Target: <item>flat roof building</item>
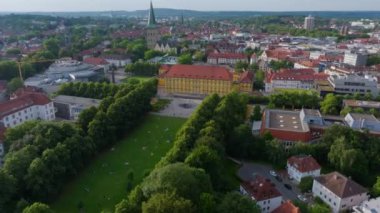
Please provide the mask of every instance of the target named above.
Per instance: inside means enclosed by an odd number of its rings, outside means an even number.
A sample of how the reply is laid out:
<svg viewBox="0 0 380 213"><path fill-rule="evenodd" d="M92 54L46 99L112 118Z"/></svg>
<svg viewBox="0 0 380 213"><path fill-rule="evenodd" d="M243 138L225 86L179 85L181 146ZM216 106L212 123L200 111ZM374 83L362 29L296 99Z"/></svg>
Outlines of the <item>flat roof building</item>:
<svg viewBox="0 0 380 213"><path fill-rule="evenodd" d="M87 109L91 107L98 107L100 104L101 100L97 99L84 98L80 97L72 96L60 95L56 97L55 97L53 101L54 102L54 106L56 109L56 117L57 117L69 120L77 120L79 116L80 113L85 109Z"/></svg>

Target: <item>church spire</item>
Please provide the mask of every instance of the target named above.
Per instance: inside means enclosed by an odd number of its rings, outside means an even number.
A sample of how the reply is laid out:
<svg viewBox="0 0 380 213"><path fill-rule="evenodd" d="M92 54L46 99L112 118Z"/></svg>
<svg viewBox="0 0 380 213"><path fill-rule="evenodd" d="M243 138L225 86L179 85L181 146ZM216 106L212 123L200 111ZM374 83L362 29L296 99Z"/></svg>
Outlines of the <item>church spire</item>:
<svg viewBox="0 0 380 213"><path fill-rule="evenodd" d="M149 13L148 26L154 26L156 25L156 21L152 2L151 0L150 5L150 9Z"/></svg>

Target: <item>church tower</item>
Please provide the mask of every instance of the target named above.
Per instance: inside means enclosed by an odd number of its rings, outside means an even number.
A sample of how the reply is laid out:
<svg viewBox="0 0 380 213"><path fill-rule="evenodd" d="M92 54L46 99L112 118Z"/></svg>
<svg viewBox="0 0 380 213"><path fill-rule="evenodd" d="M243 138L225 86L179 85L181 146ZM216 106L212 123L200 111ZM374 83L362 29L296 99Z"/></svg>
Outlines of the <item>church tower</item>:
<svg viewBox="0 0 380 213"><path fill-rule="evenodd" d="M158 26L156 20L153 5L151 1L150 3L150 7L148 21L146 33L146 37L147 45L148 49L154 49L156 44L161 38Z"/></svg>

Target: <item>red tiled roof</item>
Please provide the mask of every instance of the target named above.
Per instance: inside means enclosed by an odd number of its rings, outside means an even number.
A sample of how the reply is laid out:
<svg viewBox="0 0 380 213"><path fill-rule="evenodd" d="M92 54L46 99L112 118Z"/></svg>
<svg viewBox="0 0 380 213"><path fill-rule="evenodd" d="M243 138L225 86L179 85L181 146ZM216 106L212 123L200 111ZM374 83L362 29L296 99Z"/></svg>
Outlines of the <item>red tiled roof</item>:
<svg viewBox="0 0 380 213"><path fill-rule="evenodd" d="M241 184L243 188L247 191L250 196L255 198L256 201L261 201L270 199L275 198L281 196L281 193L277 190L275 186L269 179L265 179L265 178L259 175L256 175L251 181L245 182Z"/></svg>
<svg viewBox="0 0 380 213"><path fill-rule="evenodd" d="M253 73L248 71L247 71L243 73L242 73L240 77L240 80L238 80L242 83L252 83L253 81Z"/></svg>
<svg viewBox="0 0 380 213"><path fill-rule="evenodd" d="M30 93L9 101L0 104L0 118L2 118L5 116L9 115L34 105L45 105L51 102L51 100L45 95L41 93Z"/></svg>
<svg viewBox="0 0 380 213"><path fill-rule="evenodd" d="M217 59L223 58L230 59L239 59L243 60L248 58L243 54L239 53L210 53L208 56L208 58Z"/></svg>
<svg viewBox="0 0 380 213"><path fill-rule="evenodd" d="M288 164L295 168L302 173L313 171L321 169L321 167L313 157L309 156L293 156L288 159Z"/></svg>
<svg viewBox="0 0 380 213"><path fill-rule="evenodd" d="M287 201L273 211L272 213L301 213L300 209L293 204L289 199L288 201Z"/></svg>
<svg viewBox="0 0 380 213"><path fill-rule="evenodd" d="M210 66L190 65L173 65L164 75L165 78L182 78L203 79L220 80L231 81L233 78L232 74L228 69L224 67L214 66Z"/></svg>
<svg viewBox="0 0 380 213"><path fill-rule="evenodd" d="M279 80L306 81L323 80L327 80L328 76L327 74L315 73L315 71L311 69L290 69L288 70L281 70L281 72L277 73L272 73L268 75L267 76L267 82L271 82L273 80Z"/></svg>
<svg viewBox="0 0 380 213"><path fill-rule="evenodd" d="M105 59L101 58L90 57L85 59L84 58L84 63L95 65L105 65L109 64Z"/></svg>

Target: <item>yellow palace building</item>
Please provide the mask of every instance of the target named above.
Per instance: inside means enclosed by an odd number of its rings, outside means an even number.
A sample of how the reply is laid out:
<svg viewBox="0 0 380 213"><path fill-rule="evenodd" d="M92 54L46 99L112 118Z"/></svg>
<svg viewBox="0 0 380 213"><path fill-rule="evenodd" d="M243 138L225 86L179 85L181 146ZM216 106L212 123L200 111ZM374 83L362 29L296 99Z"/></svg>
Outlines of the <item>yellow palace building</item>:
<svg viewBox="0 0 380 213"><path fill-rule="evenodd" d="M158 87L161 92L172 95L183 95L206 96L206 95L216 93L220 95L225 95L233 91L233 90L246 93L252 92L253 80L253 75L251 72L237 73L230 72L226 67L214 66L188 65L179 65L167 66L165 65L160 68Z"/></svg>

